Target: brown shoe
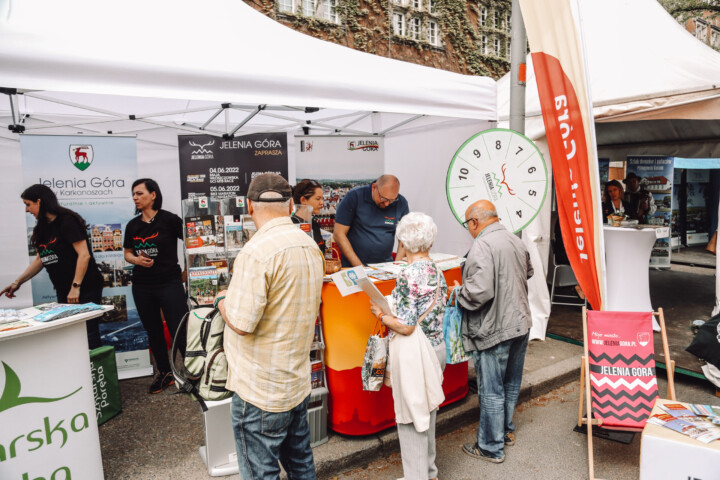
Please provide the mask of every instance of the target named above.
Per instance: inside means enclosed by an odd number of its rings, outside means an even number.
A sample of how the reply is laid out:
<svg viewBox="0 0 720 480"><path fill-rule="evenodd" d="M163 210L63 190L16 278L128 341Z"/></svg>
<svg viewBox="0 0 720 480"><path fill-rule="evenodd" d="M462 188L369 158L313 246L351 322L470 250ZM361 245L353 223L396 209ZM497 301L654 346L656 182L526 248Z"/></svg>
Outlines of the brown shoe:
<svg viewBox="0 0 720 480"><path fill-rule="evenodd" d="M515 436L513 432L509 432L504 435L504 444L507 446L513 446L515 443Z"/></svg>

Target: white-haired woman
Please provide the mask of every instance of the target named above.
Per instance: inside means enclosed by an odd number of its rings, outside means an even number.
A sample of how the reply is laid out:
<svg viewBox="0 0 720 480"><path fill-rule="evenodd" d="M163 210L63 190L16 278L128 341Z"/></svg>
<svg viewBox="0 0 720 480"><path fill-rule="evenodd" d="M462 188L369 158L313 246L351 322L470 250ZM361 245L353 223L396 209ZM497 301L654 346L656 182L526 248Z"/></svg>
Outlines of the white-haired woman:
<svg viewBox="0 0 720 480"><path fill-rule="evenodd" d="M429 257L429 251L436 237L437 227L430 216L418 212L411 212L402 218L397 227L396 237L407 253L408 266L399 274L392 298L396 307L396 315L383 314L378 307L372 305L371 310L391 332L388 370L392 381L393 395L405 480L419 480L436 479L438 471L435 462L435 424L437 409L444 399L442 388L442 370L445 364L445 347L442 329L447 284L441 271Z"/></svg>

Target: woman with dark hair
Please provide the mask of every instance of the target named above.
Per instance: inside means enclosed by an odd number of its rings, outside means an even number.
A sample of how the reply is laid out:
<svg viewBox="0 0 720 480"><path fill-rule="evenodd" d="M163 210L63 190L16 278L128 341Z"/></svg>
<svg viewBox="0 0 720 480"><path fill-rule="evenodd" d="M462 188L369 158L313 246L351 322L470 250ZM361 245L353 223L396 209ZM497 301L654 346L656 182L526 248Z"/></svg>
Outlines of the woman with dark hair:
<svg viewBox="0 0 720 480"><path fill-rule="evenodd" d="M296 206L307 205L308 209L298 209L291 218L295 224L311 222L312 236L324 254L325 248L325 243L321 233L319 223L311 216L319 214L323 204L323 189L320 183L314 180L308 179L303 179L294 186L292 192L294 202ZM312 211L309 213L303 213L303 210L308 211ZM306 216L310 218L303 218Z"/></svg>
<svg viewBox="0 0 720 480"><path fill-rule="evenodd" d="M630 218L635 218L635 213L631 211L631 207L629 203L624 200L624 190L621 183L616 180L612 180L606 183L605 194L606 201L602 204L603 216L606 222L609 222L608 216L613 215L626 216Z"/></svg>
<svg viewBox="0 0 720 480"><path fill-rule="evenodd" d="M37 255L24 272L12 283L0 292L11 299L21 285L45 268L56 291L58 303L101 303L103 283L102 276L92 255L87 232L87 225L83 218L75 212L59 205L56 195L49 187L35 183L20 194L27 213L33 214L37 221L30 240L32 245L37 251ZM86 322L90 350L101 346L98 323L98 318Z"/></svg>
<svg viewBox="0 0 720 480"><path fill-rule="evenodd" d="M142 323L147 332L157 371L148 391L151 394L160 393L164 388L174 384L167 352L168 346L165 338L161 310L173 338L182 319L188 311L187 298L182 279L177 253L177 241L183 239L183 223L181 217L162 209L162 195L158 185L153 179L143 178L135 181L132 186L132 196L138 216L128 222L123 243L125 260L134 265L132 276L132 292L136 307ZM183 344L180 351L184 351Z"/></svg>

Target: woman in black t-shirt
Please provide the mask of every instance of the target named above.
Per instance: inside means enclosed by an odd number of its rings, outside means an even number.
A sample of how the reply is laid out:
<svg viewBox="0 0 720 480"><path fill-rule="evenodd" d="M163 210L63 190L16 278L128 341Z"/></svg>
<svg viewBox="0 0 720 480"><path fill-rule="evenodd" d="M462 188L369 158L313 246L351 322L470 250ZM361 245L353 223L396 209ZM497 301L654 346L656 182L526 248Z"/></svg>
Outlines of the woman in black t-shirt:
<svg viewBox="0 0 720 480"><path fill-rule="evenodd" d="M81 216L71 210L60 206L54 192L47 186L36 184L27 188L21 195L27 213L32 214L37 220L30 241L38 253L26 270L11 284L0 292L11 299L20 286L45 268L56 291L58 303L101 303L103 282L102 276L97 266L88 243L87 225ZM101 346L98 323L99 319L95 318L86 322L90 350Z"/></svg>
<svg viewBox="0 0 720 480"><path fill-rule="evenodd" d="M312 215L318 215L323 205L323 188L317 181L308 179L303 179L293 187L293 198L295 205L307 205L312 208ZM323 253L325 252L325 242L321 233L319 223L313 218L311 219L301 218L299 213L296 212L291 218L293 222L297 224L311 222L312 236Z"/></svg>
<svg viewBox="0 0 720 480"><path fill-rule="evenodd" d="M161 314L161 310L173 339L183 317L188 311L187 298L182 279L177 253L177 241L183 239L183 223L181 217L162 209L162 195L158 185L153 179L143 178L134 182L132 186L132 195L138 215L127 224L123 243L125 260L134 265L132 276L132 292L136 307L142 323L147 332L150 345L158 372L149 388L149 394L159 393L166 387L174 384L167 352L169 347L166 342ZM184 352L183 335L179 336L181 352Z"/></svg>

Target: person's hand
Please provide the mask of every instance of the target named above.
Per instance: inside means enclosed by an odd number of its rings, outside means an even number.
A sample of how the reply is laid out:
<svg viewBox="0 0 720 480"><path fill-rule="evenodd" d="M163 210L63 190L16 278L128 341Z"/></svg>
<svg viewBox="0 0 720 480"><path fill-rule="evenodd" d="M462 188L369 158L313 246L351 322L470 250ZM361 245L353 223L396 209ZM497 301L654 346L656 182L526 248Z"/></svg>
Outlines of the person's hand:
<svg viewBox="0 0 720 480"><path fill-rule="evenodd" d="M68 303L73 304L79 303L80 288L78 287L72 287L69 292L67 296L67 301Z"/></svg>
<svg viewBox="0 0 720 480"><path fill-rule="evenodd" d="M13 283L4 288L1 292L0 290L0 296L4 295L8 298L13 298L15 297L14 292L18 290L19 288L19 284L15 282L13 282Z"/></svg>
<svg viewBox="0 0 720 480"><path fill-rule="evenodd" d="M447 293L448 295L452 294L453 290L461 285L460 284L457 280L455 280L453 285L452 286L448 286Z"/></svg>
<svg viewBox="0 0 720 480"><path fill-rule="evenodd" d="M382 311L379 307L373 304L371 304L370 310L375 317L378 317Z"/></svg>
<svg viewBox="0 0 720 480"><path fill-rule="evenodd" d="M136 265L143 267L148 268L152 267L154 264L154 260L146 254L142 253L138 256L136 258Z"/></svg>
<svg viewBox="0 0 720 480"><path fill-rule="evenodd" d="M223 297L225 297L227 293L227 289L221 290L223 291L218 292L214 298L214 302L213 303L217 302L217 299Z"/></svg>

